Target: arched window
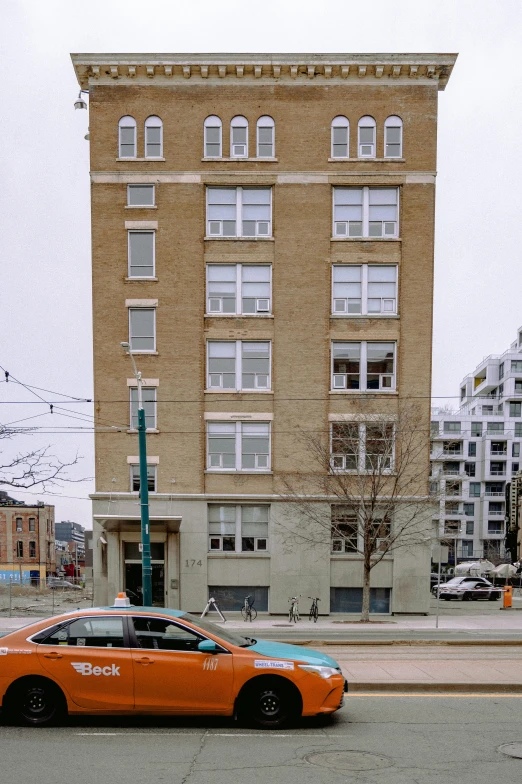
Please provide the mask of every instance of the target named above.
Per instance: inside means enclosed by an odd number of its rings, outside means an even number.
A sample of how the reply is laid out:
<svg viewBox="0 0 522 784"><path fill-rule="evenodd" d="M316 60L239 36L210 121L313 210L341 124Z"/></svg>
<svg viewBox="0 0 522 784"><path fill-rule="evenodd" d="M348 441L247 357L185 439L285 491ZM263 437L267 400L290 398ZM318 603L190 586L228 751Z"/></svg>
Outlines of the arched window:
<svg viewBox="0 0 522 784"><path fill-rule="evenodd" d="M222 124L220 118L216 116L210 116L205 119L204 126L204 157L222 157Z"/></svg>
<svg viewBox="0 0 522 784"><path fill-rule="evenodd" d="M275 157L275 124L273 119L268 116L261 116L257 122L257 157Z"/></svg>
<svg viewBox="0 0 522 784"><path fill-rule="evenodd" d="M376 123L373 117L365 116L359 120L358 129L358 158L367 157L374 158L376 155Z"/></svg>
<svg viewBox="0 0 522 784"><path fill-rule="evenodd" d="M134 118L130 116L123 116L119 122L119 158L136 158L136 122Z"/></svg>
<svg viewBox="0 0 522 784"><path fill-rule="evenodd" d="M344 116L337 116L332 120L331 131L331 158L349 158L349 120Z"/></svg>
<svg viewBox="0 0 522 784"><path fill-rule="evenodd" d="M396 116L389 116L385 122L385 158L402 158L402 121L400 117Z"/></svg>
<svg viewBox="0 0 522 784"><path fill-rule="evenodd" d="M160 158L163 154L163 143L162 122L160 118L156 116L149 116L145 122L145 158Z"/></svg>
<svg viewBox="0 0 522 784"><path fill-rule="evenodd" d="M242 116L236 116L231 120L230 135L230 157L244 158L248 157L248 122L246 118Z"/></svg>

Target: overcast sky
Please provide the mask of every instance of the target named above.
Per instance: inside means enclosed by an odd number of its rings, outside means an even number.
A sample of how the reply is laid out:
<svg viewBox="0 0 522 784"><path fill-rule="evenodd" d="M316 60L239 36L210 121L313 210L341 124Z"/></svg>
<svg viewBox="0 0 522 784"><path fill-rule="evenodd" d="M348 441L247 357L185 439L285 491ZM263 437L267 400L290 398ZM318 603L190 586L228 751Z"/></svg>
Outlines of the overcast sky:
<svg viewBox="0 0 522 784"><path fill-rule="evenodd" d="M0 164L2 230L0 236L2 310L0 348L0 365L25 384L82 398L92 396L89 179L88 172L87 112L72 109L78 90L69 52L459 52L458 60L445 92L439 94L439 149L437 191L433 395L443 399L458 395L459 381L487 355L506 350L522 324L521 291L521 136L520 45L522 30L522 3L518 0L439 0L435 5L408 0L373 0L372 4L343 0L263 0L262 4L243 0L238 14L232 5L203 0L188 4L173 0L89 0L88 4L67 0L0 0L0 48L1 54L0 106L3 134ZM66 461L78 453L84 457L73 473L78 479L94 474L92 432L57 434L57 426L89 427L92 405L69 403L63 407L86 416L85 422L50 413L44 404L7 404L3 401L39 401L19 384L0 384L0 423L41 415L23 424L44 429L2 445L3 459L18 451L48 445ZM26 501L41 499L56 504L56 520L71 519L91 528L89 493L92 481L66 485L55 495L12 491L13 496ZM46 400L61 400L59 395L37 391Z"/></svg>

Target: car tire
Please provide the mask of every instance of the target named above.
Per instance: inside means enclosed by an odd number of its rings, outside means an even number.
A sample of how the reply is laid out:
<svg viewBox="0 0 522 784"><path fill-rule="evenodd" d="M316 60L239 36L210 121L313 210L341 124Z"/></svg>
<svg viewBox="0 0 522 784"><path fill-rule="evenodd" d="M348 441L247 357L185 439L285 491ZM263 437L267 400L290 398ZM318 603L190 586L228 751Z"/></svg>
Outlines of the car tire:
<svg viewBox="0 0 522 784"><path fill-rule="evenodd" d="M496 601L500 599L501 597L502 596L498 593L493 593L489 596L488 600L491 601Z"/></svg>
<svg viewBox="0 0 522 784"><path fill-rule="evenodd" d="M441 596L441 598L445 601L451 601L451 597L449 596Z"/></svg>
<svg viewBox="0 0 522 784"><path fill-rule="evenodd" d="M300 700L296 687L288 683L282 678L262 677L246 688L240 700L239 714L248 724L267 729L276 729L285 725L290 721L297 718L300 713L299 704Z"/></svg>
<svg viewBox="0 0 522 784"><path fill-rule="evenodd" d="M472 599L472 595L470 592L466 592L463 594L462 601L471 601Z"/></svg>
<svg viewBox="0 0 522 784"><path fill-rule="evenodd" d="M30 726L52 726L64 719L67 713L66 701L62 691L53 683L44 678L27 678L12 687L6 696L7 712L15 723Z"/></svg>

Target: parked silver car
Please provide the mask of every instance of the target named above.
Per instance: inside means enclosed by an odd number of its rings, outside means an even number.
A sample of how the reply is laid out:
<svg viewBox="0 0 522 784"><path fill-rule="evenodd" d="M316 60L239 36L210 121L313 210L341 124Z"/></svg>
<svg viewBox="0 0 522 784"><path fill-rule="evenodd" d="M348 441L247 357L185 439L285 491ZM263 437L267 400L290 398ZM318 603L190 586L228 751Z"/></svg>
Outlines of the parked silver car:
<svg viewBox="0 0 522 784"><path fill-rule="evenodd" d="M448 601L454 599L466 601L469 600L485 600L494 601L500 599L502 592L500 588L496 587L485 578L479 577L463 576L465 577L455 577L439 587L439 595L441 599ZM437 594L437 585L431 590L436 597Z"/></svg>

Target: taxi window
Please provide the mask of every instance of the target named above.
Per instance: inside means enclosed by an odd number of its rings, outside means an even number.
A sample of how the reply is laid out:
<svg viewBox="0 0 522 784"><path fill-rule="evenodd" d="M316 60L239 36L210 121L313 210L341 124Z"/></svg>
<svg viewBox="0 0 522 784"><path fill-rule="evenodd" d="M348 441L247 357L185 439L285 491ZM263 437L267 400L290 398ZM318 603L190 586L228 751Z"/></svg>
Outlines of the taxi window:
<svg viewBox="0 0 522 784"><path fill-rule="evenodd" d="M185 627L173 623L171 619L150 618L137 616L133 618L134 628L139 648L179 651L196 651L199 643L203 638Z"/></svg>
<svg viewBox="0 0 522 784"><path fill-rule="evenodd" d="M48 645L71 645L69 646L106 648L113 647L124 648L123 629L123 621L121 617L107 616L109 617L86 617L75 620L66 627L61 627L50 634L41 644Z"/></svg>

